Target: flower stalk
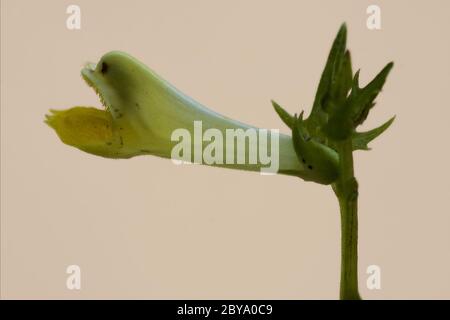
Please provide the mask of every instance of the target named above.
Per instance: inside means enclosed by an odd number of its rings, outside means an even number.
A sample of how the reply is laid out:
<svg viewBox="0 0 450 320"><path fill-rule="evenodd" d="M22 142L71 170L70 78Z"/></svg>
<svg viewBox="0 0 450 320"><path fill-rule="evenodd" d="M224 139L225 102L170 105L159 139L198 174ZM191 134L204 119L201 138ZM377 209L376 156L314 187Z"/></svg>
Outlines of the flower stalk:
<svg viewBox="0 0 450 320"><path fill-rule="evenodd" d="M340 158L340 174L339 178L333 185L333 189L338 199L340 211L341 225L341 256L340 299L345 300L361 300L358 288L358 216L357 212L358 204L358 184L354 175L352 147L350 139L339 144L338 151Z"/></svg>

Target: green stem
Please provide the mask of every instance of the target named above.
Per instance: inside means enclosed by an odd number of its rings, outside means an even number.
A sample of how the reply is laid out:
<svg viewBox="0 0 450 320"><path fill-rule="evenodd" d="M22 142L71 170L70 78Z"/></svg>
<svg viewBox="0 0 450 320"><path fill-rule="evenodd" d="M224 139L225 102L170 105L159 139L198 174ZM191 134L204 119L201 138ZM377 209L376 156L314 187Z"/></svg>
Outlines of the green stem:
<svg viewBox="0 0 450 320"><path fill-rule="evenodd" d="M340 158L340 175L338 181L332 185L338 199L340 208L341 220L341 268L340 291L340 300L360 300L361 298L358 289L358 276L357 261L358 255L357 251L358 233L357 203L358 193L358 185L354 176L352 146L352 140L348 139L336 144Z"/></svg>

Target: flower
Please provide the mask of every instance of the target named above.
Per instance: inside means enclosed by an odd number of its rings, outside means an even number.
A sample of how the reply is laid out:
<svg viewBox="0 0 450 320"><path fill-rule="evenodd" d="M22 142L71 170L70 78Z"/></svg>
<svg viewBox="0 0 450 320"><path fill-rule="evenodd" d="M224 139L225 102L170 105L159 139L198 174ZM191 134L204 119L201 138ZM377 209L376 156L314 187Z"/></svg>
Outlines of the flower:
<svg viewBox="0 0 450 320"><path fill-rule="evenodd" d="M262 130L225 117L205 107L182 93L139 61L124 52L113 51L105 54L97 64L88 64L82 69L81 74L86 83L96 91L105 109L103 110L92 107L77 106L66 110L52 110L46 117L46 123L53 128L64 143L94 155L110 158L129 158L141 155L154 155L167 158L173 158L173 149L177 144L172 135L178 129L185 129L194 137L194 122L201 122L203 130L214 129L225 138L227 130L255 130L259 134L266 133ZM311 180L311 174L295 153L291 137L280 133L278 139L278 150L271 150L278 153L277 173L301 177L306 180ZM228 168L257 171L267 167L258 156L257 163L230 163L226 162L209 164ZM191 148L195 151L199 142L191 138ZM202 147L207 146L208 142L201 140ZM246 150L246 159L250 158L250 151ZM250 141L249 149L254 142Z"/></svg>

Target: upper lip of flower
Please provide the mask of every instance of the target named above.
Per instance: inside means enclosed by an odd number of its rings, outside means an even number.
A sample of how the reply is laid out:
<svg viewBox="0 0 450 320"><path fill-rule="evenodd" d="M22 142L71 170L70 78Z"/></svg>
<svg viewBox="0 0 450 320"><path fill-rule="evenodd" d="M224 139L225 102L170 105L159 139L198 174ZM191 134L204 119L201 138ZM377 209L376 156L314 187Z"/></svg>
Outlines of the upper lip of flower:
<svg viewBox="0 0 450 320"><path fill-rule="evenodd" d="M92 63L87 63L83 68L81 71L81 75L86 84L94 90L99 97L100 102L107 111L110 111L110 104L106 96L103 92L98 82L101 81L96 74L96 64Z"/></svg>

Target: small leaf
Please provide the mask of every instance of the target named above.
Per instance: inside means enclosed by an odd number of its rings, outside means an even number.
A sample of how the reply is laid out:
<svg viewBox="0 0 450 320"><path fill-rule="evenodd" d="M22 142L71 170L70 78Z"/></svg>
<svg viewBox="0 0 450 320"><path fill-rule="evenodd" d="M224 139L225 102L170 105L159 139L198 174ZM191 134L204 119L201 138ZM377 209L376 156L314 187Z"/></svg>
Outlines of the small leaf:
<svg viewBox="0 0 450 320"><path fill-rule="evenodd" d="M367 144L376 138L389 128L390 126L393 122L395 118L395 116L394 116L386 122L380 126L371 130L364 132L356 132L354 133L352 138L353 150L370 150L370 149Z"/></svg>
<svg viewBox="0 0 450 320"><path fill-rule="evenodd" d="M331 115L328 122L324 128L324 132L333 140L342 140L347 139L358 125L362 124L367 117L370 110L375 104L374 101L384 85L386 78L392 68L393 64L391 61L365 88L359 88L359 69L355 74L353 80L351 93L345 102L335 109Z"/></svg>
<svg viewBox="0 0 450 320"><path fill-rule="evenodd" d="M350 90L352 86L352 82L353 78L350 53L347 49L338 70L334 73L330 90L330 95L328 103L331 105L325 108L328 112L335 107L340 105L344 103Z"/></svg>
<svg viewBox="0 0 450 320"><path fill-rule="evenodd" d="M276 102L273 100L271 100L273 106L275 110L281 119L288 127L292 129L295 118L291 115Z"/></svg>
<svg viewBox="0 0 450 320"><path fill-rule="evenodd" d="M336 77L335 75L340 68L344 59L345 53L346 43L347 29L345 23L341 25L341 26L336 36L331 49L324 69L322 74L316 94L310 118L321 112L327 103L330 93L330 89L332 85L333 81Z"/></svg>
<svg viewBox="0 0 450 320"><path fill-rule="evenodd" d="M368 114L371 108L375 105L374 101L376 97L377 97L383 86L389 73L393 66L393 62L389 62L382 70L368 85L361 89L360 89L358 84L359 76L359 72L356 73L354 79L352 92L349 98L348 106L355 127L363 123L367 117Z"/></svg>

